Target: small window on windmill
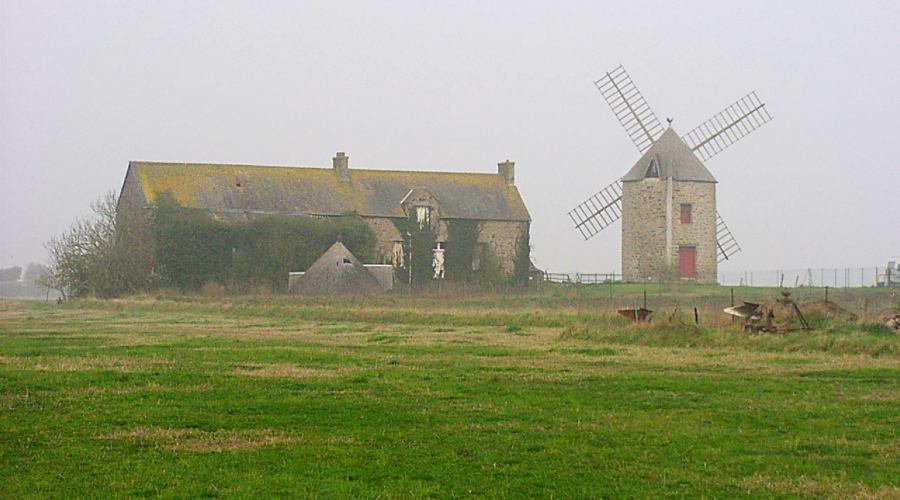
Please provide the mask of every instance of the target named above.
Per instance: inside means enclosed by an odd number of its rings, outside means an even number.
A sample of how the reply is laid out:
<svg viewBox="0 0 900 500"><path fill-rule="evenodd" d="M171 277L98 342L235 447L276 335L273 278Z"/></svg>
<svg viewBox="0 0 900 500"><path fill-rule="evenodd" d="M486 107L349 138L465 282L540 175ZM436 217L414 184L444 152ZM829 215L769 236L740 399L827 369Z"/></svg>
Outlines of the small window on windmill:
<svg viewBox="0 0 900 500"><path fill-rule="evenodd" d="M655 158L651 158L644 176L650 178L648 177L659 178L659 173L657 163Z"/></svg>
<svg viewBox="0 0 900 500"><path fill-rule="evenodd" d="M692 204L680 204L680 219L681 223L687 224L692 222Z"/></svg>
<svg viewBox="0 0 900 500"><path fill-rule="evenodd" d="M351 265L352 263L350 259L345 257L343 258L342 259L342 264L345 265Z"/></svg>
<svg viewBox="0 0 900 500"><path fill-rule="evenodd" d="M421 228L430 223L430 207L426 206L416 206L416 213L417 221L420 227Z"/></svg>

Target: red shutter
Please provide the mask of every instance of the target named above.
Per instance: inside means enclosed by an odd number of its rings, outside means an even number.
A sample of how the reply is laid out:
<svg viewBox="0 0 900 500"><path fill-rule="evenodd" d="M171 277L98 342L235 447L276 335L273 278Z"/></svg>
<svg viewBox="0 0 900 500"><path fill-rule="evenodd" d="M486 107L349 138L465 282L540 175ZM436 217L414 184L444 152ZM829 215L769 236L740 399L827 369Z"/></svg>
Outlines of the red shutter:
<svg viewBox="0 0 900 500"><path fill-rule="evenodd" d="M680 217L681 223L691 223L692 215L692 204L681 204L680 209Z"/></svg>

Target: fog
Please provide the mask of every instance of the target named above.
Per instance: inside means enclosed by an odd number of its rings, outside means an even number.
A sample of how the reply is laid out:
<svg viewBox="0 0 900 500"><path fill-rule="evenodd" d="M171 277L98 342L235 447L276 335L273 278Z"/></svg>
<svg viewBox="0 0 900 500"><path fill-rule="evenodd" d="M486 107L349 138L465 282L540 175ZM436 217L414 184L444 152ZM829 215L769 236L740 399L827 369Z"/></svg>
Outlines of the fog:
<svg viewBox="0 0 900 500"><path fill-rule="evenodd" d="M621 222L585 242L572 226L565 212L630 169L639 154L591 82L622 62L660 119L671 117L682 135L751 90L757 90L775 119L706 163L717 179L718 208L744 250L719 268L729 270L876 265L900 253L900 97L900 2L539 2L93 2L0 1L0 268L46 260L43 243L89 211L89 203L108 190L119 190L129 160L328 166L335 151L348 151L351 168L404 169L495 172L497 161L516 161L516 181L533 218L533 256L539 267L562 271L618 272Z"/></svg>

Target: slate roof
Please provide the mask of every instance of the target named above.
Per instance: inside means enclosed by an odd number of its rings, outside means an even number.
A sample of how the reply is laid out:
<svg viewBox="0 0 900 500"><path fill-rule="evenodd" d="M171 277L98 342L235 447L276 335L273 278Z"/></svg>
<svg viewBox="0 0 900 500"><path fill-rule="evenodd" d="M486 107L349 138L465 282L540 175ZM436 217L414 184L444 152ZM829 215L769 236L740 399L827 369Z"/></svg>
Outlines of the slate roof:
<svg viewBox="0 0 900 500"><path fill-rule="evenodd" d="M681 181L708 182L718 182L682 139L669 127L626 174L622 179L623 182L638 181L645 179L651 158L655 160L658 168L659 178L664 179L670 178Z"/></svg>
<svg viewBox="0 0 900 500"><path fill-rule="evenodd" d="M442 218L529 221L530 216L516 187L507 185L499 174L350 169L351 183L340 182L332 168L286 167L239 165L165 163L132 161L125 181L137 183L135 192L144 194L141 202L152 206L156 192L171 192L177 201L184 206L206 209L215 212L240 212L327 215L354 213L364 216L391 217L405 217L400 201L412 188L426 188L440 203Z"/></svg>

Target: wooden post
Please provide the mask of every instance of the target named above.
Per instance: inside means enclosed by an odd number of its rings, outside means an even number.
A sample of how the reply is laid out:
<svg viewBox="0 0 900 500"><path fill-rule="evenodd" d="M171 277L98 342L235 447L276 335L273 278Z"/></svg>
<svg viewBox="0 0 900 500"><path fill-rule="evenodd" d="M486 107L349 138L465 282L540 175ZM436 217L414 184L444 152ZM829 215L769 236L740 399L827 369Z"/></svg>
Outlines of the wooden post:
<svg viewBox="0 0 900 500"><path fill-rule="evenodd" d="M699 318L698 311L697 307L694 307L695 324L699 325Z"/></svg>
<svg viewBox="0 0 900 500"><path fill-rule="evenodd" d="M829 299L829 287L827 286L825 286L825 302L828 303Z"/></svg>
<svg viewBox="0 0 900 500"><path fill-rule="evenodd" d="M735 289L731 288L730 293L731 297L730 301L731 307L734 307L734 290ZM733 325L736 319L736 317L735 316L731 316L731 321Z"/></svg>

